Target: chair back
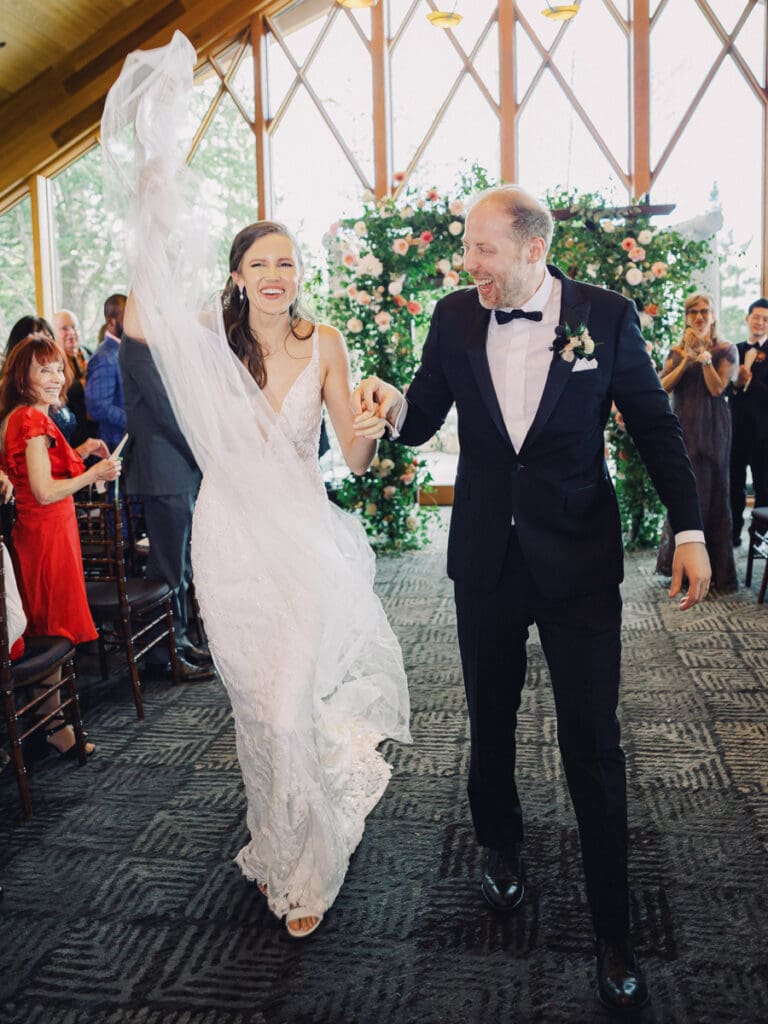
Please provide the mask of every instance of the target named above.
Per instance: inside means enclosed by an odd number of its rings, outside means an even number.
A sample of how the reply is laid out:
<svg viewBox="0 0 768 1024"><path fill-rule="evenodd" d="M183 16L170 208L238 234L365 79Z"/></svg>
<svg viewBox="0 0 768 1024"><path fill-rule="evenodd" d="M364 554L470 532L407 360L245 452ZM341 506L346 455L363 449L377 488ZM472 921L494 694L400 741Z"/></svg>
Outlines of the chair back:
<svg viewBox="0 0 768 1024"><path fill-rule="evenodd" d="M112 498L95 494L92 488L74 501L82 552L83 569L86 582L95 581L115 582L121 603L126 600L126 580L127 574L124 529L125 517L123 503L116 488Z"/></svg>

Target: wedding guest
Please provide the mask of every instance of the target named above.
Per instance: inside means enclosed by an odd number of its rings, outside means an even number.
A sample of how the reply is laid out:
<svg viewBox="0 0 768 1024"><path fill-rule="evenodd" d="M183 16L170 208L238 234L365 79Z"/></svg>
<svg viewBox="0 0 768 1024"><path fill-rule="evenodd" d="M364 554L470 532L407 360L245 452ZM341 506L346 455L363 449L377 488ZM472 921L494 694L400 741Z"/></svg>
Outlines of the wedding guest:
<svg viewBox="0 0 768 1024"><path fill-rule="evenodd" d="M729 401L733 430L730 464L730 488L733 546L740 546L746 495L746 470L750 470L754 492L754 507L768 506L768 298L761 297L750 304L746 318L748 338L737 345L740 366Z"/></svg>
<svg viewBox="0 0 768 1024"><path fill-rule="evenodd" d="M78 318L71 310L63 309L53 314L52 323L55 339L65 353L72 377L72 381L68 389L67 404L75 417L76 426L72 435L68 439L75 448L87 438L96 436L96 423L87 416L85 401L85 385L87 364L90 354L80 343Z"/></svg>
<svg viewBox="0 0 768 1024"><path fill-rule="evenodd" d="M692 469L675 419L647 352L634 305L616 293L571 279L545 263L554 225L549 210L516 185L481 192L469 207L464 234L464 265L475 287L454 292L437 303L419 367L405 395L376 377L366 379L355 392L358 431L368 437L385 415L396 439L413 446L429 440L456 403L461 444L448 548L448 573L454 582L459 641L471 727L469 798L478 843L485 848L480 890L497 911L514 911L524 899L523 813L515 775L517 717L526 674L528 628L536 622L554 690L558 741L578 823L587 892L595 932L599 998L612 1009L633 1010L648 1002L648 987L630 943L626 779L616 711L619 692L622 558L619 511L604 456L604 428L613 400L621 412L674 523L678 541L670 597L680 592L684 576L690 581L680 608L687 609L706 596L710 575Z"/></svg>
<svg viewBox="0 0 768 1024"><path fill-rule="evenodd" d="M114 449L126 431L126 419L124 395L118 359L119 347L123 332L123 322L126 300L126 295L113 294L104 302L104 313L107 329L104 338L89 362L85 388L86 414L97 423L97 434L107 445L110 450Z"/></svg>
<svg viewBox="0 0 768 1024"><path fill-rule="evenodd" d="M97 633L87 604L78 530L72 494L91 483L116 479L120 471L119 462L109 460L105 442L89 438L76 451L72 449L48 413L63 400L66 379L64 357L58 345L51 339L36 333L17 344L6 360L0 380L0 444L4 469L15 489L17 518L13 531L13 552L29 636L49 635L66 637L74 644L96 639ZM42 737L43 742L65 756L75 751L75 733L60 713ZM58 708L59 696L55 694L39 708L44 715ZM86 471L81 457L93 454L103 458ZM96 747L89 743L86 751L91 754Z"/></svg>
<svg viewBox="0 0 768 1024"><path fill-rule="evenodd" d="M12 327L6 343L5 354L6 359L15 346L27 337L33 334L39 334L55 341L53 326L44 318L28 315L19 319ZM77 427L76 417L67 404L62 403L56 408L52 407L50 411L51 417L64 436L67 441L71 443ZM67 371L67 388L71 381L70 371Z"/></svg>
<svg viewBox="0 0 768 1024"><path fill-rule="evenodd" d="M661 373L661 384L671 396L672 406L680 422L687 450L695 473L703 519L705 540L712 568L712 586L723 592L734 591L738 586L731 542L731 515L729 497L729 461L731 441L731 420L725 393L736 372L738 361L736 346L718 339L713 301L707 293L696 292L685 299L685 328L680 342L670 350ZM662 534L656 569L662 575L671 576L674 551L673 527L667 518Z"/></svg>

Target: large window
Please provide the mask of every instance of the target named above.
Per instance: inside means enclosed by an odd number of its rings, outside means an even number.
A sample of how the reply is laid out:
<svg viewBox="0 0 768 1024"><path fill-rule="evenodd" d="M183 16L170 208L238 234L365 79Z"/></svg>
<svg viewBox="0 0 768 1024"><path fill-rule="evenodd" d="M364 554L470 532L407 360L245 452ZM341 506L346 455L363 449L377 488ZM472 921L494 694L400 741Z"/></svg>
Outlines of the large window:
<svg viewBox="0 0 768 1024"><path fill-rule="evenodd" d="M26 197L0 216L0 354L4 349L6 340L12 326L23 315L34 314L36 306L33 255L31 205L30 198Z"/></svg>
<svg viewBox="0 0 768 1024"><path fill-rule="evenodd" d="M477 162L495 179L517 180L539 195L554 189L598 190L617 205L646 192L652 203L674 203L669 223L687 222L720 208L721 298L736 331L742 307L768 282L766 263L766 44L768 4L751 0L584 0L574 20L556 23L541 16L544 0L459 0L462 23L450 32L432 26L425 16L442 5L435 0L383 0L368 10L346 10L331 0L296 0L272 15L255 18L229 46L209 54L198 71L196 96L190 116L190 164L202 174L212 228L220 239L222 275L226 273L226 249L236 229L260 216L280 217L296 230L308 251L320 251L322 235L339 216L355 213L366 190L382 195L405 186L450 188L462 171ZM99 222L98 188L92 173L99 159L90 154L54 179L60 301L80 307L92 331L97 324L97 299L120 278L119 254L111 252L107 226ZM26 217L26 232L8 231L14 243L3 248L5 265L25 266L29 205L10 211L0 225ZM2 298L4 319L22 301ZM256 66L250 48L254 39L261 44Z"/></svg>

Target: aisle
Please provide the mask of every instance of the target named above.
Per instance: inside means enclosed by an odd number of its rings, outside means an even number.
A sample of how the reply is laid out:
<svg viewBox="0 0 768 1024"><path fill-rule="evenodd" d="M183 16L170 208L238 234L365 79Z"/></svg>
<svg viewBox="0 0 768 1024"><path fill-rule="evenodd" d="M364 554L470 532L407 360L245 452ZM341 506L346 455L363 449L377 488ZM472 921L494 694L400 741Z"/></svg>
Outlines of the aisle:
<svg viewBox="0 0 768 1024"><path fill-rule="evenodd" d="M552 701L540 651L534 641L519 730L520 786L527 809L529 896L519 915L498 920L480 901L478 860L464 794L468 735L456 649L450 584L443 575L445 534L426 552L380 561L378 587L403 646L412 686L414 747L387 746L394 781L373 814L340 896L319 933L303 944L290 939L269 913L256 888L244 882L231 860L244 840L243 801L228 704L220 685L148 687L146 721L137 723L127 683L84 688L92 703L86 717L100 754L84 769L48 760L32 782L36 818L21 822L13 777L7 769L0 777L0 879L7 893L0 910L0 1018L7 1024L462 1024L606 1021L593 998L593 964L575 827L556 748ZM636 940L653 988L653 1005L641 1020L669 1024L755 1024L768 1016L766 857L768 850L768 607L758 608L752 591L713 601L683 616L669 604L648 555L629 560L625 599L624 743L629 759Z"/></svg>

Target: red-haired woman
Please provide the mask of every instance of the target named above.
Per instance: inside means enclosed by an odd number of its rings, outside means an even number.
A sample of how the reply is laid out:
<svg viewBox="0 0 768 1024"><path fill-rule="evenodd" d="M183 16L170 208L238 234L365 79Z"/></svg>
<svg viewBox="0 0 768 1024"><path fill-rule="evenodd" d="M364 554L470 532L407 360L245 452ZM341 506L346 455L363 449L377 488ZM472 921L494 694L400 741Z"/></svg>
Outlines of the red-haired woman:
<svg viewBox="0 0 768 1024"><path fill-rule="evenodd" d="M93 482L115 480L121 471L119 463L106 457L109 453L103 441L89 438L74 451L48 414L50 407L58 407L64 396L66 379L63 354L54 341L42 334L32 334L18 344L7 357L0 380L0 446L3 466L15 489L17 518L13 533L13 546L19 586L28 623L27 635L63 636L75 644L96 639L97 633L87 604L78 531L72 494ZM47 732L47 743L62 755L74 751L76 737L61 715ZM56 709L58 694L39 708L44 715ZM86 470L82 458L99 454L103 459ZM87 744L87 753L93 753L94 744Z"/></svg>

